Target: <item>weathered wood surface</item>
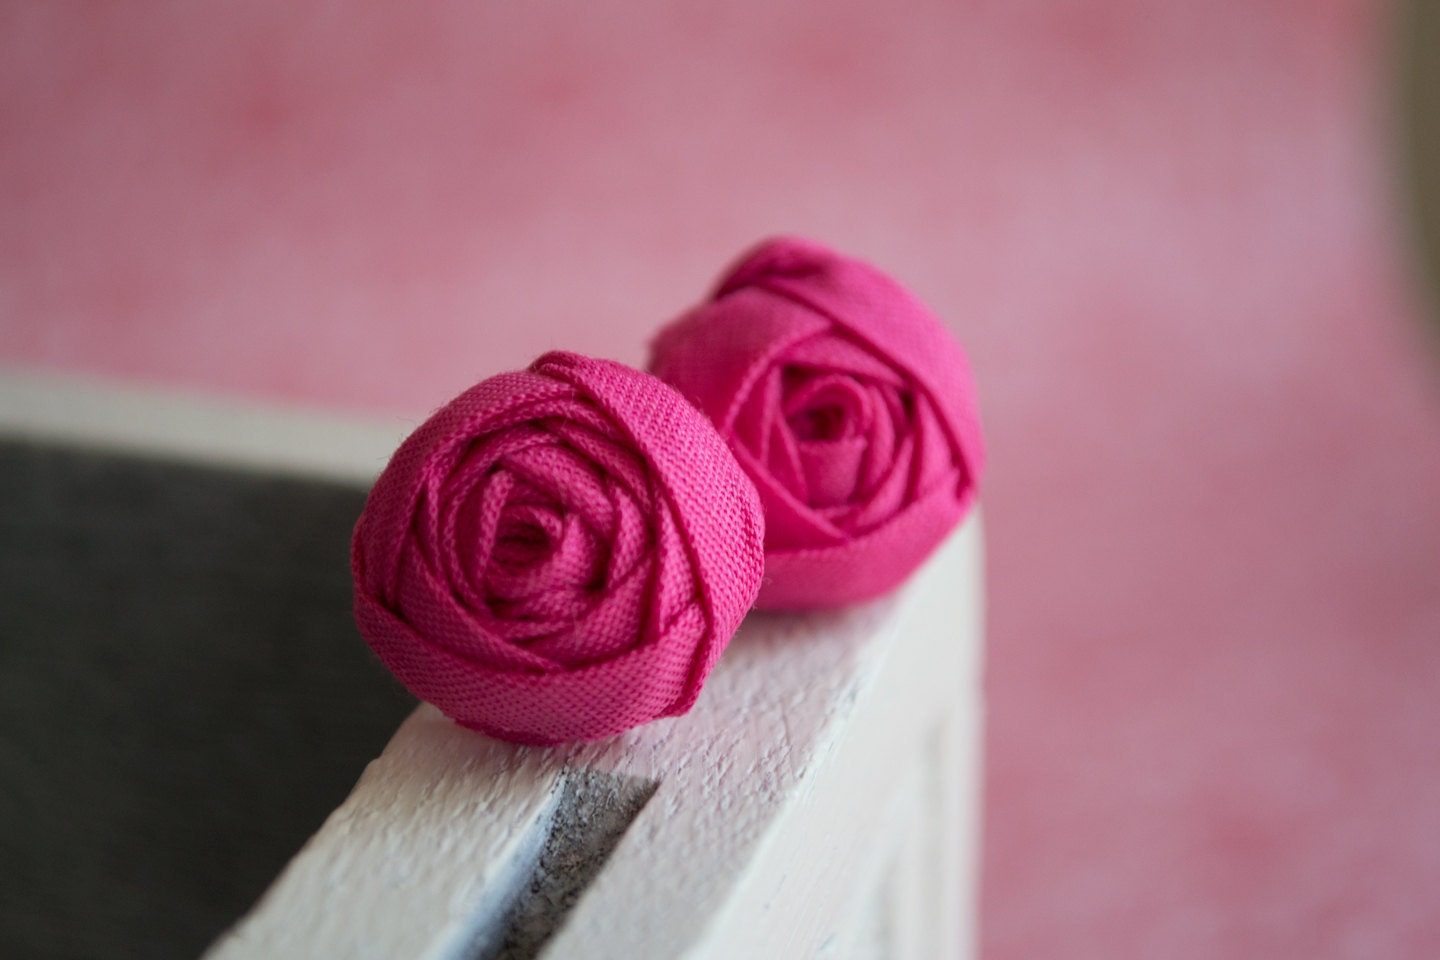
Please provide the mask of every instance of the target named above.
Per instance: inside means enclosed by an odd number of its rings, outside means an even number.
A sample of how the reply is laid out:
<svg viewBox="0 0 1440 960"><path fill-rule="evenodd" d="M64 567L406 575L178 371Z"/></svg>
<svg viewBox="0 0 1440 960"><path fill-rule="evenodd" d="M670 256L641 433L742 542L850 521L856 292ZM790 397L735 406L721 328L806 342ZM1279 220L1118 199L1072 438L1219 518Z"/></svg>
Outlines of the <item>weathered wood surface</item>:
<svg viewBox="0 0 1440 960"><path fill-rule="evenodd" d="M546 957L952 957L965 955L971 942L977 782L980 530L972 520L899 596L867 607L821 616L750 616L720 663L693 711L596 745L537 750L500 744L456 727L427 705L414 714L340 807L251 914L211 951L212 960L272 957L400 957L535 956L505 947L528 943ZM568 913L559 906L515 916L514 904L529 892L542 849L556 841L594 874ZM638 810L613 849L594 841L564 793L571 778L594 771L606 795L597 803Z"/></svg>
<svg viewBox="0 0 1440 960"><path fill-rule="evenodd" d="M972 518L898 595L869 606L812 617L751 615L716 669L694 710L599 744L541 750L497 743L456 727L428 706L419 708L252 911L212 947L211 960L284 957L464 958L477 956L583 958L968 957L973 936L979 766L982 548L978 518ZM374 425L216 401L179 401L166 395L14 374L0 379L0 429L278 471L359 478L373 476L409 424Z"/></svg>

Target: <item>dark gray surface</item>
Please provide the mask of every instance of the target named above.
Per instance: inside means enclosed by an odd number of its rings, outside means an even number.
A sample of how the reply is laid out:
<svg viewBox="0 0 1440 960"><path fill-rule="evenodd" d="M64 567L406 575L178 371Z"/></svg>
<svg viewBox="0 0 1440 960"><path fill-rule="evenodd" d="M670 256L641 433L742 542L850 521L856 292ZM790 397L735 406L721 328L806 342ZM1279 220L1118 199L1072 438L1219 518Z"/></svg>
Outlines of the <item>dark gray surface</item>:
<svg viewBox="0 0 1440 960"><path fill-rule="evenodd" d="M478 944L468 955L479 960L533 960L563 924L578 899L596 877L632 823L658 788L659 782L623 776L604 771L569 768L566 772L564 787L546 842L528 879L501 922L496 944Z"/></svg>
<svg viewBox="0 0 1440 960"><path fill-rule="evenodd" d="M246 909L351 787L367 761L379 751L414 703L378 664L355 632L350 611L348 540L365 494L351 487L179 465L0 438L0 957L193 957Z"/></svg>

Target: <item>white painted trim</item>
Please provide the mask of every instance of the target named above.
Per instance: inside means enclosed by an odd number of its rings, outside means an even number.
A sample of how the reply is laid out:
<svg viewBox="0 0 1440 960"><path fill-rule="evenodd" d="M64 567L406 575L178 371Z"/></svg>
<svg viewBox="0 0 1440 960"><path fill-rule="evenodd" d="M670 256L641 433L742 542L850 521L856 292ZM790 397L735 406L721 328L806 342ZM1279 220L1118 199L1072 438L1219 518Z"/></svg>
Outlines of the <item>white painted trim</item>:
<svg viewBox="0 0 1440 960"><path fill-rule="evenodd" d="M207 959L384 957L429 960L459 958L504 920L505 905L518 894L569 769L605 771L659 784L540 957L641 960L876 956L930 958L971 957L978 836L981 535L978 519L971 519L900 595L870 606L820 616L751 616L726 652L691 714L650 724L604 743L542 750L504 745L458 728L422 706L251 914L213 948ZM880 910L869 929L856 929L855 916Z"/></svg>
<svg viewBox="0 0 1440 960"><path fill-rule="evenodd" d="M49 440L256 470L265 470L369 483L379 473L400 441L418 422L368 419L270 403L237 400L79 375L0 366L0 434Z"/></svg>

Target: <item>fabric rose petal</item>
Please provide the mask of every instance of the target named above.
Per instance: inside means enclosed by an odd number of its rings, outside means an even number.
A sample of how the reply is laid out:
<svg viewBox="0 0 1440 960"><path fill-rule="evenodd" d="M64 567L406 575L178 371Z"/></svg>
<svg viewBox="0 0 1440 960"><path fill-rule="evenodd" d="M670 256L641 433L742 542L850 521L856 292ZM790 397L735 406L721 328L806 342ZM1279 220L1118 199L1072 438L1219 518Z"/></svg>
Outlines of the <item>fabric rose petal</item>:
<svg viewBox="0 0 1440 960"><path fill-rule="evenodd" d="M711 298L662 330L653 343L650 368L709 416L757 486L766 512L766 572L757 606L798 610L870 600L895 588L937 547L973 503L983 460L981 431L969 369L958 343L932 313L898 282L871 266L808 241L782 238L760 244L725 275Z"/></svg>
<svg viewBox="0 0 1440 960"><path fill-rule="evenodd" d="M755 490L711 425L673 389L648 374L615 363L564 353L542 355L528 370L486 379L443 407L406 439L374 485L356 528L352 547L356 618L361 634L389 669L412 691L463 725L511 741L540 744L600 738L691 708L709 672L755 598L762 571L763 517Z"/></svg>

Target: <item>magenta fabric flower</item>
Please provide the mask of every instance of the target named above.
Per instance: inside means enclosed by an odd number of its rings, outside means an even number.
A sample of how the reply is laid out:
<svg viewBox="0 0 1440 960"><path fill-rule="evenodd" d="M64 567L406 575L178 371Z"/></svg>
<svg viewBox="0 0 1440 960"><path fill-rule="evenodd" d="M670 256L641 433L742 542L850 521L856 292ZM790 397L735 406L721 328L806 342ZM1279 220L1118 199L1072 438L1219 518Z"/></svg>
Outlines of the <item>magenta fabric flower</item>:
<svg viewBox="0 0 1440 960"><path fill-rule="evenodd" d="M511 741L541 744L606 737L647 721L686 712L755 597L762 571L763 518L755 490L707 420L659 379L616 363L551 352L527 369L484 380L435 413L402 444L370 492L353 540L356 620L367 643L410 690L465 726Z"/></svg>
<svg viewBox="0 0 1440 960"><path fill-rule="evenodd" d="M661 331L653 345L650 370L674 386L711 419L757 487L766 512L765 577L757 606L783 609L826 607L868 600L894 589L937 547L973 503L983 460L981 432L968 365L956 340L914 295L876 268L805 240L775 239L758 246L725 275L713 296Z"/></svg>

